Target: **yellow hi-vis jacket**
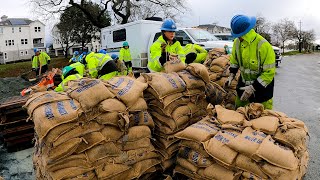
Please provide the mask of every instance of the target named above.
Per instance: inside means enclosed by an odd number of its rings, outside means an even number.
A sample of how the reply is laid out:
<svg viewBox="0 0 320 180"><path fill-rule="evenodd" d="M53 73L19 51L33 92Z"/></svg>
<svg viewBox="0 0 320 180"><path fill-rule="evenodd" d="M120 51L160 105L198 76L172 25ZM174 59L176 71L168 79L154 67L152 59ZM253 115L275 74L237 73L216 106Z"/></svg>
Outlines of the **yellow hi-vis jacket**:
<svg viewBox="0 0 320 180"><path fill-rule="evenodd" d="M116 71L109 73L104 75L99 78L100 79L104 80L108 80L118 75L119 73Z"/></svg>
<svg viewBox="0 0 320 180"><path fill-rule="evenodd" d="M160 36L152 45L150 48L150 56L151 56L148 62L148 68L153 71L158 72L159 72L165 69L164 68L161 64L159 60L160 56L161 58L162 51L161 46L163 43L167 45L166 48L166 52L169 53L173 54L177 54L182 62L185 63L185 54L179 41L175 41L174 43L170 45L169 43L164 40L163 36Z"/></svg>
<svg viewBox="0 0 320 180"><path fill-rule="evenodd" d="M85 67L82 63L78 62L74 63L73 63L68 66L75 68L80 75L83 76L84 75Z"/></svg>
<svg viewBox="0 0 320 180"><path fill-rule="evenodd" d="M197 55L196 59L192 62L196 63L201 63L205 61L207 55L207 51L204 48L197 44L187 44L184 48L185 55L186 55L192 52L196 53Z"/></svg>
<svg viewBox="0 0 320 180"><path fill-rule="evenodd" d="M113 59L107 54L97 53L92 54L90 53L86 58L87 64L87 68L89 72L90 76L90 77L95 78L99 77L98 76L98 72L103 65L104 65L109 61Z"/></svg>
<svg viewBox="0 0 320 180"><path fill-rule="evenodd" d="M72 74L74 75L70 75L65 78L54 90L54 91L58 92L62 92L67 90L68 88L67 84L68 84L69 81L74 80L80 79L84 77L78 74Z"/></svg>
<svg viewBox="0 0 320 180"><path fill-rule="evenodd" d="M131 54L130 53L130 49L128 48L129 49L121 48L119 54L119 60L121 60L127 62L132 60Z"/></svg>
<svg viewBox="0 0 320 180"><path fill-rule="evenodd" d="M45 52L40 52L40 53L37 57L36 54L33 58L32 64L32 68L38 68L41 63L41 66L43 66L47 64L49 60L51 60L50 56Z"/></svg>

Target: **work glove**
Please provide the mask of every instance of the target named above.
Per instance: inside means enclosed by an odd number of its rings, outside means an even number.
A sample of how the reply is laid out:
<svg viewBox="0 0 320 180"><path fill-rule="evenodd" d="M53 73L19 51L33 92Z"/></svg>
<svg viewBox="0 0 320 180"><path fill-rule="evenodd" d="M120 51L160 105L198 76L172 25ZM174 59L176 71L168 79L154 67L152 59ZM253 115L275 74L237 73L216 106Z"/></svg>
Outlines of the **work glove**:
<svg viewBox="0 0 320 180"><path fill-rule="evenodd" d="M197 56L197 54L193 52L190 52L192 53L188 53L186 56L186 60L184 61L188 64L192 63L196 58Z"/></svg>
<svg viewBox="0 0 320 180"><path fill-rule="evenodd" d="M49 61L48 59L47 64L50 64L50 60Z"/></svg>
<svg viewBox="0 0 320 180"><path fill-rule="evenodd" d="M252 96L250 95L254 94L255 90L253 86L252 85L248 85L250 86L247 86L239 88L240 90L244 90L244 91L241 97L240 98L241 101L248 101L248 99Z"/></svg>
<svg viewBox="0 0 320 180"><path fill-rule="evenodd" d="M160 56L159 60L160 63L163 67L164 63L166 63L168 56L167 58L167 53L166 52L162 52L161 57Z"/></svg>
<svg viewBox="0 0 320 180"><path fill-rule="evenodd" d="M225 84L225 87L230 87L233 79L234 79L235 75L236 74L231 73L230 74Z"/></svg>

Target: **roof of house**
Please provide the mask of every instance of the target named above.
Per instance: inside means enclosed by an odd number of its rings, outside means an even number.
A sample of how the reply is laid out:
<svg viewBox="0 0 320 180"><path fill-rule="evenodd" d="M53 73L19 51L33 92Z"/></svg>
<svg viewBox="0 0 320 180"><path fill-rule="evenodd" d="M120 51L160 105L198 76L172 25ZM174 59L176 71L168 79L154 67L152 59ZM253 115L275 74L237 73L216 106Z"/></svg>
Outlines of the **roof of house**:
<svg viewBox="0 0 320 180"><path fill-rule="evenodd" d="M24 25L28 25L32 22L33 22L32 20L25 18L9 18L4 21L0 21L0 26L9 26Z"/></svg>
<svg viewBox="0 0 320 180"><path fill-rule="evenodd" d="M230 28L216 25L214 24L205 24L197 26L200 28L206 27L204 28L215 28L215 27L219 28L223 28L230 29Z"/></svg>

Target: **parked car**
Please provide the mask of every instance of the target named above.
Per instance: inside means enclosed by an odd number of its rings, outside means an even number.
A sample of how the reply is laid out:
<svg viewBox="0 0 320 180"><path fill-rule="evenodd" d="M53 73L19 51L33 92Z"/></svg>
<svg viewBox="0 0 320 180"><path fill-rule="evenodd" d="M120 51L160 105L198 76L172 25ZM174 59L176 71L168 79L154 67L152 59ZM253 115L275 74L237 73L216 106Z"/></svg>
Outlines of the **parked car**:
<svg viewBox="0 0 320 180"><path fill-rule="evenodd" d="M275 53L276 61L276 67L279 67L279 63L281 63L282 57L281 53L281 49L275 46L272 46L273 49Z"/></svg>
<svg viewBox="0 0 320 180"><path fill-rule="evenodd" d="M220 40L231 41L235 40L234 39L234 37L232 37L231 33L214 33L216 34L212 34Z"/></svg>

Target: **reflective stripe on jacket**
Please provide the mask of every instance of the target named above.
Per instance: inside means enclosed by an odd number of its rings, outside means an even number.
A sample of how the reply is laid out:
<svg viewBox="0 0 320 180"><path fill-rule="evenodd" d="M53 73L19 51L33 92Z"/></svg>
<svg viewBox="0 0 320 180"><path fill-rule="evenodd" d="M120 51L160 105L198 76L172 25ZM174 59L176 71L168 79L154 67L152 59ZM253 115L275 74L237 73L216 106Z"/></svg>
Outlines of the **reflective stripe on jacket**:
<svg viewBox="0 0 320 180"><path fill-rule="evenodd" d="M160 56L161 58L162 51L161 46L163 43L167 45L166 48L166 52L172 54L177 54L182 62L184 63L185 61L185 54L179 41L175 41L172 45L168 44L169 43L164 40L163 36L160 36L152 45L150 48L150 58L148 62L148 68L153 71L158 72L159 72L165 69L164 68L159 61Z"/></svg>
<svg viewBox="0 0 320 180"><path fill-rule="evenodd" d="M118 72L115 71L104 75L99 78L100 79L104 80L108 80L118 75Z"/></svg>
<svg viewBox="0 0 320 180"><path fill-rule="evenodd" d="M119 54L119 60L122 60L126 62L129 61L133 60L132 59L130 52L130 49L128 48L129 49L121 48Z"/></svg>
<svg viewBox="0 0 320 180"><path fill-rule="evenodd" d="M37 57L36 54L33 58L32 63L32 68L38 68L41 63L41 67L42 66L46 65L49 60L50 60L50 56L45 52L40 52L40 53Z"/></svg>
<svg viewBox="0 0 320 180"><path fill-rule="evenodd" d="M87 63L87 68L91 77L93 78L97 78L98 76L98 72L102 66L103 67L108 61L112 60L110 56L108 54L96 53L94 54L89 56L88 58L88 55L86 59Z"/></svg>

